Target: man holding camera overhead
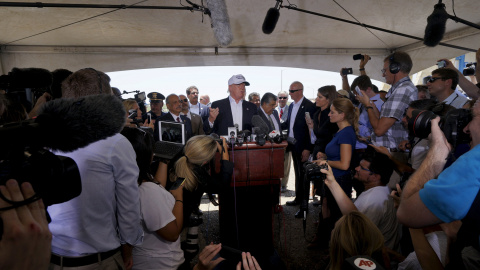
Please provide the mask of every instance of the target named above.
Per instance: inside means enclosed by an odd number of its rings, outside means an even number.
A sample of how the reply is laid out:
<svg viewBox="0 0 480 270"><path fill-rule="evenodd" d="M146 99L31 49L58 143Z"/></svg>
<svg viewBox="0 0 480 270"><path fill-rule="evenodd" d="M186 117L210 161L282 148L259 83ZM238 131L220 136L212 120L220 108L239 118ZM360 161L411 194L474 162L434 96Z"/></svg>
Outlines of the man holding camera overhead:
<svg viewBox="0 0 480 270"><path fill-rule="evenodd" d="M416 86L410 81L409 74L412 68L412 61L409 55L404 52L396 52L391 54L384 59L384 66L382 70L382 75L385 79L386 83L392 86L386 96L386 100L382 107L380 113L375 105L364 91L362 91L363 96L356 96L363 105L367 111L369 120L373 128L371 139L374 144L378 146L383 146L395 152L399 143L407 138L407 132L401 122L405 111L409 103L417 99L418 96Z"/></svg>

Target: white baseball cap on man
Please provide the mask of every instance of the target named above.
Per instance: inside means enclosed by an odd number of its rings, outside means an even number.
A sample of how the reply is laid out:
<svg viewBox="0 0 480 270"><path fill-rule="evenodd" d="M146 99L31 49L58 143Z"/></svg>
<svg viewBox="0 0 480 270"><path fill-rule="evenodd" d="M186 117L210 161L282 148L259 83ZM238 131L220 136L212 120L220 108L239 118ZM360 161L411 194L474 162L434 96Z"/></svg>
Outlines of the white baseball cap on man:
<svg viewBox="0 0 480 270"><path fill-rule="evenodd" d="M228 81L228 85L239 84L243 83L247 86L251 85L250 84L250 83L246 81L244 76L241 74L237 74L239 75L233 75Z"/></svg>

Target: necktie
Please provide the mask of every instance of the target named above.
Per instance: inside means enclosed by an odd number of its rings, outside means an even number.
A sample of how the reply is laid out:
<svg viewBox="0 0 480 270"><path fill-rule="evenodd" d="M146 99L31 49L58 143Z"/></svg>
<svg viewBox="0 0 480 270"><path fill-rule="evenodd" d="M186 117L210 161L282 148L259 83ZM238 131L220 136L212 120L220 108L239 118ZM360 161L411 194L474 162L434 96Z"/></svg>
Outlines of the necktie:
<svg viewBox="0 0 480 270"><path fill-rule="evenodd" d="M280 114L280 118L282 118L283 112L283 108L281 108Z"/></svg>
<svg viewBox="0 0 480 270"><path fill-rule="evenodd" d="M178 122L180 122L180 118L178 116L176 120Z"/></svg>

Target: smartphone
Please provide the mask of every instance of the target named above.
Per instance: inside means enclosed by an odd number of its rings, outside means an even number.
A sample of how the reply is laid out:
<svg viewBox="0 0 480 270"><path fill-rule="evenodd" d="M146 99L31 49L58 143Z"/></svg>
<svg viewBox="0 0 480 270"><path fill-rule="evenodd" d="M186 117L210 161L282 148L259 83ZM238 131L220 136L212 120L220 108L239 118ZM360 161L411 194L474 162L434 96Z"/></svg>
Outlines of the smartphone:
<svg viewBox="0 0 480 270"><path fill-rule="evenodd" d="M438 62L437 63L438 68L444 68L446 66L446 62L443 60L442 60Z"/></svg>
<svg viewBox="0 0 480 270"><path fill-rule="evenodd" d="M357 93L359 96L363 96L363 94L361 92L359 87L357 86L356 85L355 89Z"/></svg>
<svg viewBox="0 0 480 270"><path fill-rule="evenodd" d="M242 260L242 251L232 248L228 246L222 245L222 247L220 251L220 257L224 258L226 260L233 262L237 262Z"/></svg>
<svg viewBox="0 0 480 270"><path fill-rule="evenodd" d="M353 73L353 69L351 68L343 68L342 71L342 75L354 74Z"/></svg>
<svg viewBox="0 0 480 270"><path fill-rule="evenodd" d="M179 177L173 184L169 190L174 190L178 188L185 182L185 178L183 178Z"/></svg>
<svg viewBox="0 0 480 270"><path fill-rule="evenodd" d="M305 116L308 122L311 122L312 120L309 112L305 112Z"/></svg>
<svg viewBox="0 0 480 270"><path fill-rule="evenodd" d="M151 122L151 113L147 113L148 123L149 125Z"/></svg>

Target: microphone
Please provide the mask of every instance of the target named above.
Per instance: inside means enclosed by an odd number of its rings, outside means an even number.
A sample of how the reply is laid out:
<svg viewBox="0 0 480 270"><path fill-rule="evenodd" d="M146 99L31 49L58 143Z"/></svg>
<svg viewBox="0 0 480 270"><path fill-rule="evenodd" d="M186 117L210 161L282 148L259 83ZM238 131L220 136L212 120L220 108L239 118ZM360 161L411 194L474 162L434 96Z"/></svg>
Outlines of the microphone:
<svg viewBox="0 0 480 270"><path fill-rule="evenodd" d="M219 45L225 47L231 43L233 39L233 34L231 30L229 18L226 5L224 0L206 0L206 5L210 12L211 24L213 29L214 35Z"/></svg>
<svg viewBox="0 0 480 270"><path fill-rule="evenodd" d="M260 115L254 115L252 118L252 125L253 127L257 127L260 129L260 133L267 134L268 134L269 129L267 125L263 120Z"/></svg>
<svg viewBox="0 0 480 270"><path fill-rule="evenodd" d="M267 13L264 22L262 26L262 30L264 34L271 34L274 30L278 21L280 14L279 9L282 2L282 0L277 0L274 8L270 8Z"/></svg>
<svg viewBox="0 0 480 270"><path fill-rule="evenodd" d="M442 39L446 29L446 22L449 16L445 9L445 5L440 0L439 3L434 6L434 10L431 15L427 19L427 25L425 29L424 44L427 46L433 47L439 44Z"/></svg>
<svg viewBox="0 0 480 270"><path fill-rule="evenodd" d="M88 145L99 140L101 140L119 133L124 127L126 119L126 114L122 102L114 95L103 94L99 95L92 95L80 98L63 98L47 102L40 110L39 115L34 121L38 126L37 139L44 147L65 152L70 152Z"/></svg>

